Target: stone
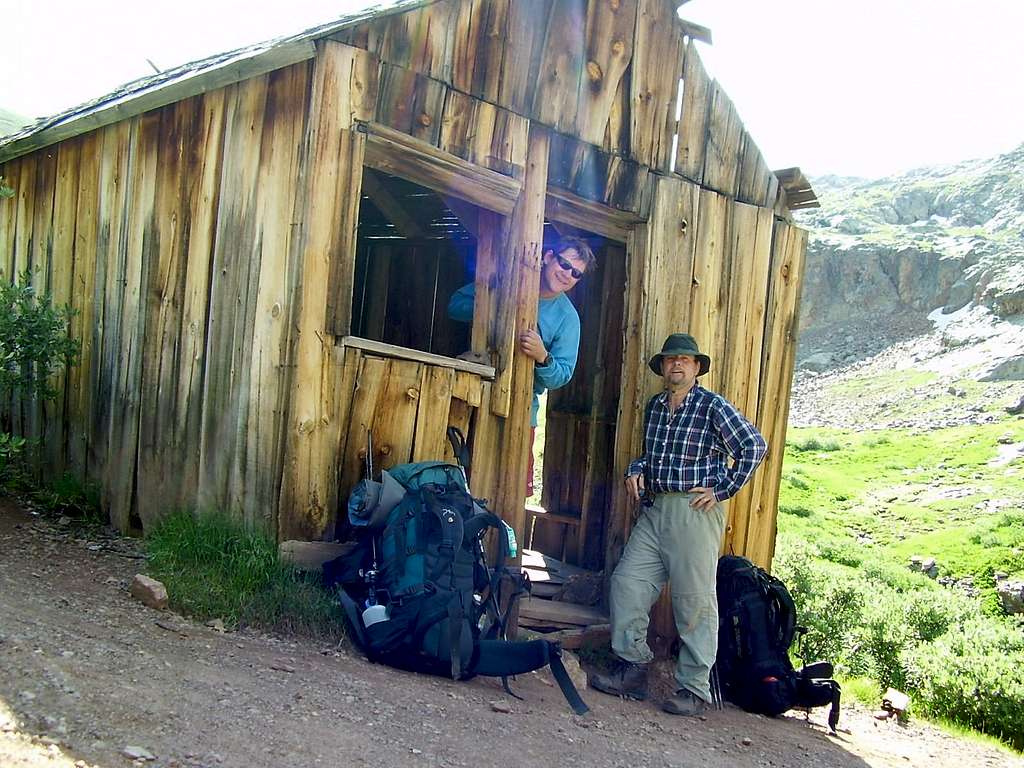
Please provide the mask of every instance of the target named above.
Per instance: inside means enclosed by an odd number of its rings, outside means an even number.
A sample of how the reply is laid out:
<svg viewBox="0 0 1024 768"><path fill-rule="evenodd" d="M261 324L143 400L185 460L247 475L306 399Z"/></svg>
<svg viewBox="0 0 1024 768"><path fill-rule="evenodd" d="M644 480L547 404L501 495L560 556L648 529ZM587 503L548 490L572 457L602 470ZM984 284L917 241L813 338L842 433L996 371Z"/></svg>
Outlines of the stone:
<svg viewBox="0 0 1024 768"><path fill-rule="evenodd" d="M130 594L138 600L149 607L159 610L166 610L168 603L168 595L165 586L160 582L142 574L135 574L130 587Z"/></svg>
<svg viewBox="0 0 1024 768"><path fill-rule="evenodd" d="M1007 358L995 362L978 377L978 381L984 382L999 381L1015 381L1024 380L1024 355L1018 355Z"/></svg>
<svg viewBox="0 0 1024 768"><path fill-rule="evenodd" d="M561 657L562 662L568 675L576 688L581 691L587 689L587 674L583 671L578 658L574 653L563 651Z"/></svg>
<svg viewBox="0 0 1024 768"><path fill-rule="evenodd" d="M490 707L492 711L500 713L508 714L512 712L512 708L508 703L500 701L490 701Z"/></svg>
<svg viewBox="0 0 1024 768"><path fill-rule="evenodd" d="M121 754L131 760L155 761L157 757L148 750L142 747L129 745L124 747L121 751Z"/></svg>
<svg viewBox="0 0 1024 768"><path fill-rule="evenodd" d="M798 367L803 370L807 370L817 372L821 372L831 368L834 364L834 359L832 353L828 352L819 352L808 357L801 361Z"/></svg>
<svg viewBox="0 0 1024 768"><path fill-rule="evenodd" d="M1003 609L1009 615L1024 614L1024 581L1010 580L1001 580L996 583L996 592L1001 602Z"/></svg>

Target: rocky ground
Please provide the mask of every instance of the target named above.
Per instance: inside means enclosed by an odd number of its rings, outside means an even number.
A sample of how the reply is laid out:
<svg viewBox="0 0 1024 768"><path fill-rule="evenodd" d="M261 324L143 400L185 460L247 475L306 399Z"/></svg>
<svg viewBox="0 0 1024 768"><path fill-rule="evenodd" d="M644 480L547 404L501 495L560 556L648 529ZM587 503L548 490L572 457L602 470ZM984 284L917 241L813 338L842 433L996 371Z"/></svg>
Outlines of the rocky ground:
<svg viewBox="0 0 1024 768"><path fill-rule="evenodd" d="M1024 316L1002 320L980 307L971 307L946 315L933 311L931 319L907 316L900 322L871 323L863 321L842 325L816 328L802 336L790 403L790 425L859 429L911 428L930 429L959 425L989 423L1002 417L1024 397Z"/></svg>
<svg viewBox="0 0 1024 768"><path fill-rule="evenodd" d="M477 679L465 684L413 675L370 664L345 647L269 637L250 632L224 633L173 614L144 607L127 594L129 578L144 568L137 542L99 534L86 535L29 513L8 499L0 499L0 764L6 768L146 765L189 768L233 766L286 768L325 765L382 766L676 766L796 768L886 766L932 766L938 761L967 766L1024 766L1024 760L999 749L952 737L928 726L875 720L867 711L845 706L838 736L828 736L823 711L771 720L728 708L694 721L661 714L655 702L637 704L583 691L593 711L585 717L573 716L546 673L522 676L513 684L524 700L509 699L495 680ZM667 692L667 670L657 686L661 696Z"/></svg>

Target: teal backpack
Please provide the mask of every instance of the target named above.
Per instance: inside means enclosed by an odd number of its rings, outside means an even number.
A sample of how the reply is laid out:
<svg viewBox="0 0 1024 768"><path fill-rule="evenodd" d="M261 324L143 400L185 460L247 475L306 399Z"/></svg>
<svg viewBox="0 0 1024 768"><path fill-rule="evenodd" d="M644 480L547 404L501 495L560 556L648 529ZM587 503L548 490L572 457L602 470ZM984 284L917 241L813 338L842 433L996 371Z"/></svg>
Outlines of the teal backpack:
<svg viewBox="0 0 1024 768"><path fill-rule="evenodd" d="M407 670L464 679L479 675L502 677L508 690L507 677L549 665L573 710L583 714L587 709L561 664L559 644L543 640L513 643L504 639L506 618L525 582L504 569L505 559L515 555L513 530L469 493L461 466L431 461L400 465L382 473L381 482L362 481L349 497L348 516L357 537L352 551L324 565L324 585L337 587L356 639L369 659ZM498 557L489 567L482 538L492 528L497 530ZM499 601L499 587L512 584L511 593ZM499 602L508 604L504 613L499 612Z"/></svg>

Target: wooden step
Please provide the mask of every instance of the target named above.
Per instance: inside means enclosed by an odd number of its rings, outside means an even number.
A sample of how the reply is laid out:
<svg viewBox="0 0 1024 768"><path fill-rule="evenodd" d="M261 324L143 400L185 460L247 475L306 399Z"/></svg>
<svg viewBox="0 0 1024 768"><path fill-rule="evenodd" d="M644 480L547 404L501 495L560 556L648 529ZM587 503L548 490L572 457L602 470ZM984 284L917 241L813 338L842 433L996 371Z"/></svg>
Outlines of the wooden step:
<svg viewBox="0 0 1024 768"><path fill-rule="evenodd" d="M542 599L538 597L529 597L521 600L519 604L519 615L520 623L526 626L543 626L559 628L583 627L609 623L609 616L599 608L564 602Z"/></svg>

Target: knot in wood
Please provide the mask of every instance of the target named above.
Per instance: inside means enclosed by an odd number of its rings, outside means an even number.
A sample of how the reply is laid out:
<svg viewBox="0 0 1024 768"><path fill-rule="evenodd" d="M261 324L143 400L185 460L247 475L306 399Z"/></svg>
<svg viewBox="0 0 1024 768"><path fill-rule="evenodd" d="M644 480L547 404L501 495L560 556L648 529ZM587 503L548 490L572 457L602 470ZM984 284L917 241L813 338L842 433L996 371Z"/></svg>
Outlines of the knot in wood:
<svg viewBox="0 0 1024 768"><path fill-rule="evenodd" d="M621 4L621 0L609 0L609 6L613 12L617 12L620 8Z"/></svg>
<svg viewBox="0 0 1024 768"><path fill-rule="evenodd" d="M422 113L418 116L417 120L420 125L424 127L429 127L432 123L432 118L426 113Z"/></svg>
<svg viewBox="0 0 1024 768"><path fill-rule="evenodd" d="M591 81L595 83L600 82L603 78L603 73L601 67L597 62L591 60L587 63L586 67L588 75Z"/></svg>
<svg viewBox="0 0 1024 768"><path fill-rule="evenodd" d="M625 49L625 44L620 40L615 40L612 44L611 49L614 56L620 56L624 53Z"/></svg>
<svg viewBox="0 0 1024 768"><path fill-rule="evenodd" d="M414 387L409 387L406 391L407 396L411 399L414 400L418 399L419 395L419 391Z"/></svg>
<svg viewBox="0 0 1024 768"><path fill-rule="evenodd" d="M392 451L391 446L387 445L383 445L380 449L380 453L384 456L389 456Z"/></svg>
<svg viewBox="0 0 1024 768"><path fill-rule="evenodd" d="M681 218L679 224L680 233L684 234L688 231L688 222L685 218Z"/></svg>
<svg viewBox="0 0 1024 768"><path fill-rule="evenodd" d="M275 302L271 309L271 316L274 318L278 318L281 312L281 307L280 303Z"/></svg>
<svg viewBox="0 0 1024 768"><path fill-rule="evenodd" d="M787 263L782 266L781 271L781 276L784 278L788 278L790 270L790 265Z"/></svg>

